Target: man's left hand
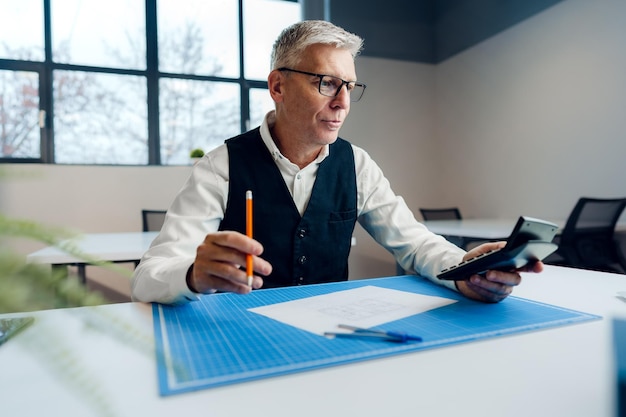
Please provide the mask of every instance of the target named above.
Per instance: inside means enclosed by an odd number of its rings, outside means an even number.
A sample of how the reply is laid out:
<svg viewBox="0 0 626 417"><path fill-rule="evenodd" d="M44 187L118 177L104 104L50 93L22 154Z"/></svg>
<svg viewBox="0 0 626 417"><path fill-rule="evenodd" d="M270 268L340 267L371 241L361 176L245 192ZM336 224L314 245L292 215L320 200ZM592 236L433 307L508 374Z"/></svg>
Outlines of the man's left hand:
<svg viewBox="0 0 626 417"><path fill-rule="evenodd" d="M504 272L506 271L489 270L483 275L474 275L465 280L456 281L457 289L464 295L469 298L480 301L493 303L502 301L512 293L514 287L521 283L521 279L520 272L531 272L538 273L543 271L543 263L539 261L527 265L514 271ZM471 250L464 256L463 260L467 260L489 251L503 247L507 242L489 242L481 245Z"/></svg>

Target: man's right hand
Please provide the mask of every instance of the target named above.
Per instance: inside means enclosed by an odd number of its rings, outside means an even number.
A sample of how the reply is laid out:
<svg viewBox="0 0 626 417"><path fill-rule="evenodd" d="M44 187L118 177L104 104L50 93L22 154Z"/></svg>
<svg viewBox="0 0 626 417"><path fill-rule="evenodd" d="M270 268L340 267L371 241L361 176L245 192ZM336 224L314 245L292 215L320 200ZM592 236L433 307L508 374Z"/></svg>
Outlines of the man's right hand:
<svg viewBox="0 0 626 417"><path fill-rule="evenodd" d="M253 289L260 289L263 284L263 278L257 274L265 276L270 274L272 270L272 265L260 257L263 251L263 246L257 241L235 231L222 231L208 234L203 243L198 246L194 263L189 269L187 275L187 284L191 290L198 293L231 292L242 294L247 294ZM252 254L255 275L252 282L252 287L248 286L248 281L246 271L240 267L246 264L246 254Z"/></svg>

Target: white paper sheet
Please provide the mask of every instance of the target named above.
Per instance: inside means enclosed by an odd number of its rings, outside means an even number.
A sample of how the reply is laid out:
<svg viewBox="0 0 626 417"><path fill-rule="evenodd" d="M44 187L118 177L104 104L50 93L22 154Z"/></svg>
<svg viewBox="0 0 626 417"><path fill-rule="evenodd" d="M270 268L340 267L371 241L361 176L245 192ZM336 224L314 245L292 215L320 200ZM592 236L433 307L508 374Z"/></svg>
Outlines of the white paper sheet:
<svg viewBox="0 0 626 417"><path fill-rule="evenodd" d="M249 309L250 311L319 335L329 331L342 331L336 327L343 324L366 328L372 327L454 303L456 300L401 291L373 286L363 287L271 305Z"/></svg>

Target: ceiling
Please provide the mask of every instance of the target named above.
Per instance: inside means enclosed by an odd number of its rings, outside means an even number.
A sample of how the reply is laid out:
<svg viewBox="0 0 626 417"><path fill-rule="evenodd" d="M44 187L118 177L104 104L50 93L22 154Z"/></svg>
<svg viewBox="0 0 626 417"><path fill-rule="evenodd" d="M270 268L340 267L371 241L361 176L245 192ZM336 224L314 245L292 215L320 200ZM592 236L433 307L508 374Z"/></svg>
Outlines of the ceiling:
<svg viewBox="0 0 626 417"><path fill-rule="evenodd" d="M365 39L365 48L362 55L427 63L438 63L564 0L367 0L309 0L304 2L305 18L326 18L345 29L358 34ZM315 7L323 9L324 16L311 16L316 13Z"/></svg>

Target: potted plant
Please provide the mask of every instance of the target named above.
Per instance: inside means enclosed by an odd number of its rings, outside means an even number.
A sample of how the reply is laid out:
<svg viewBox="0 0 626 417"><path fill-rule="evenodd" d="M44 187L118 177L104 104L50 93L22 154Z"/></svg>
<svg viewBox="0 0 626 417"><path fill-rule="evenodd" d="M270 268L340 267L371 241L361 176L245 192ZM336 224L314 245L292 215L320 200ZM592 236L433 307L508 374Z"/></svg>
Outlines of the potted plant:
<svg viewBox="0 0 626 417"><path fill-rule="evenodd" d="M204 155L204 151L200 148L196 148L192 150L191 149L190 156L192 163L193 164L197 163Z"/></svg>

